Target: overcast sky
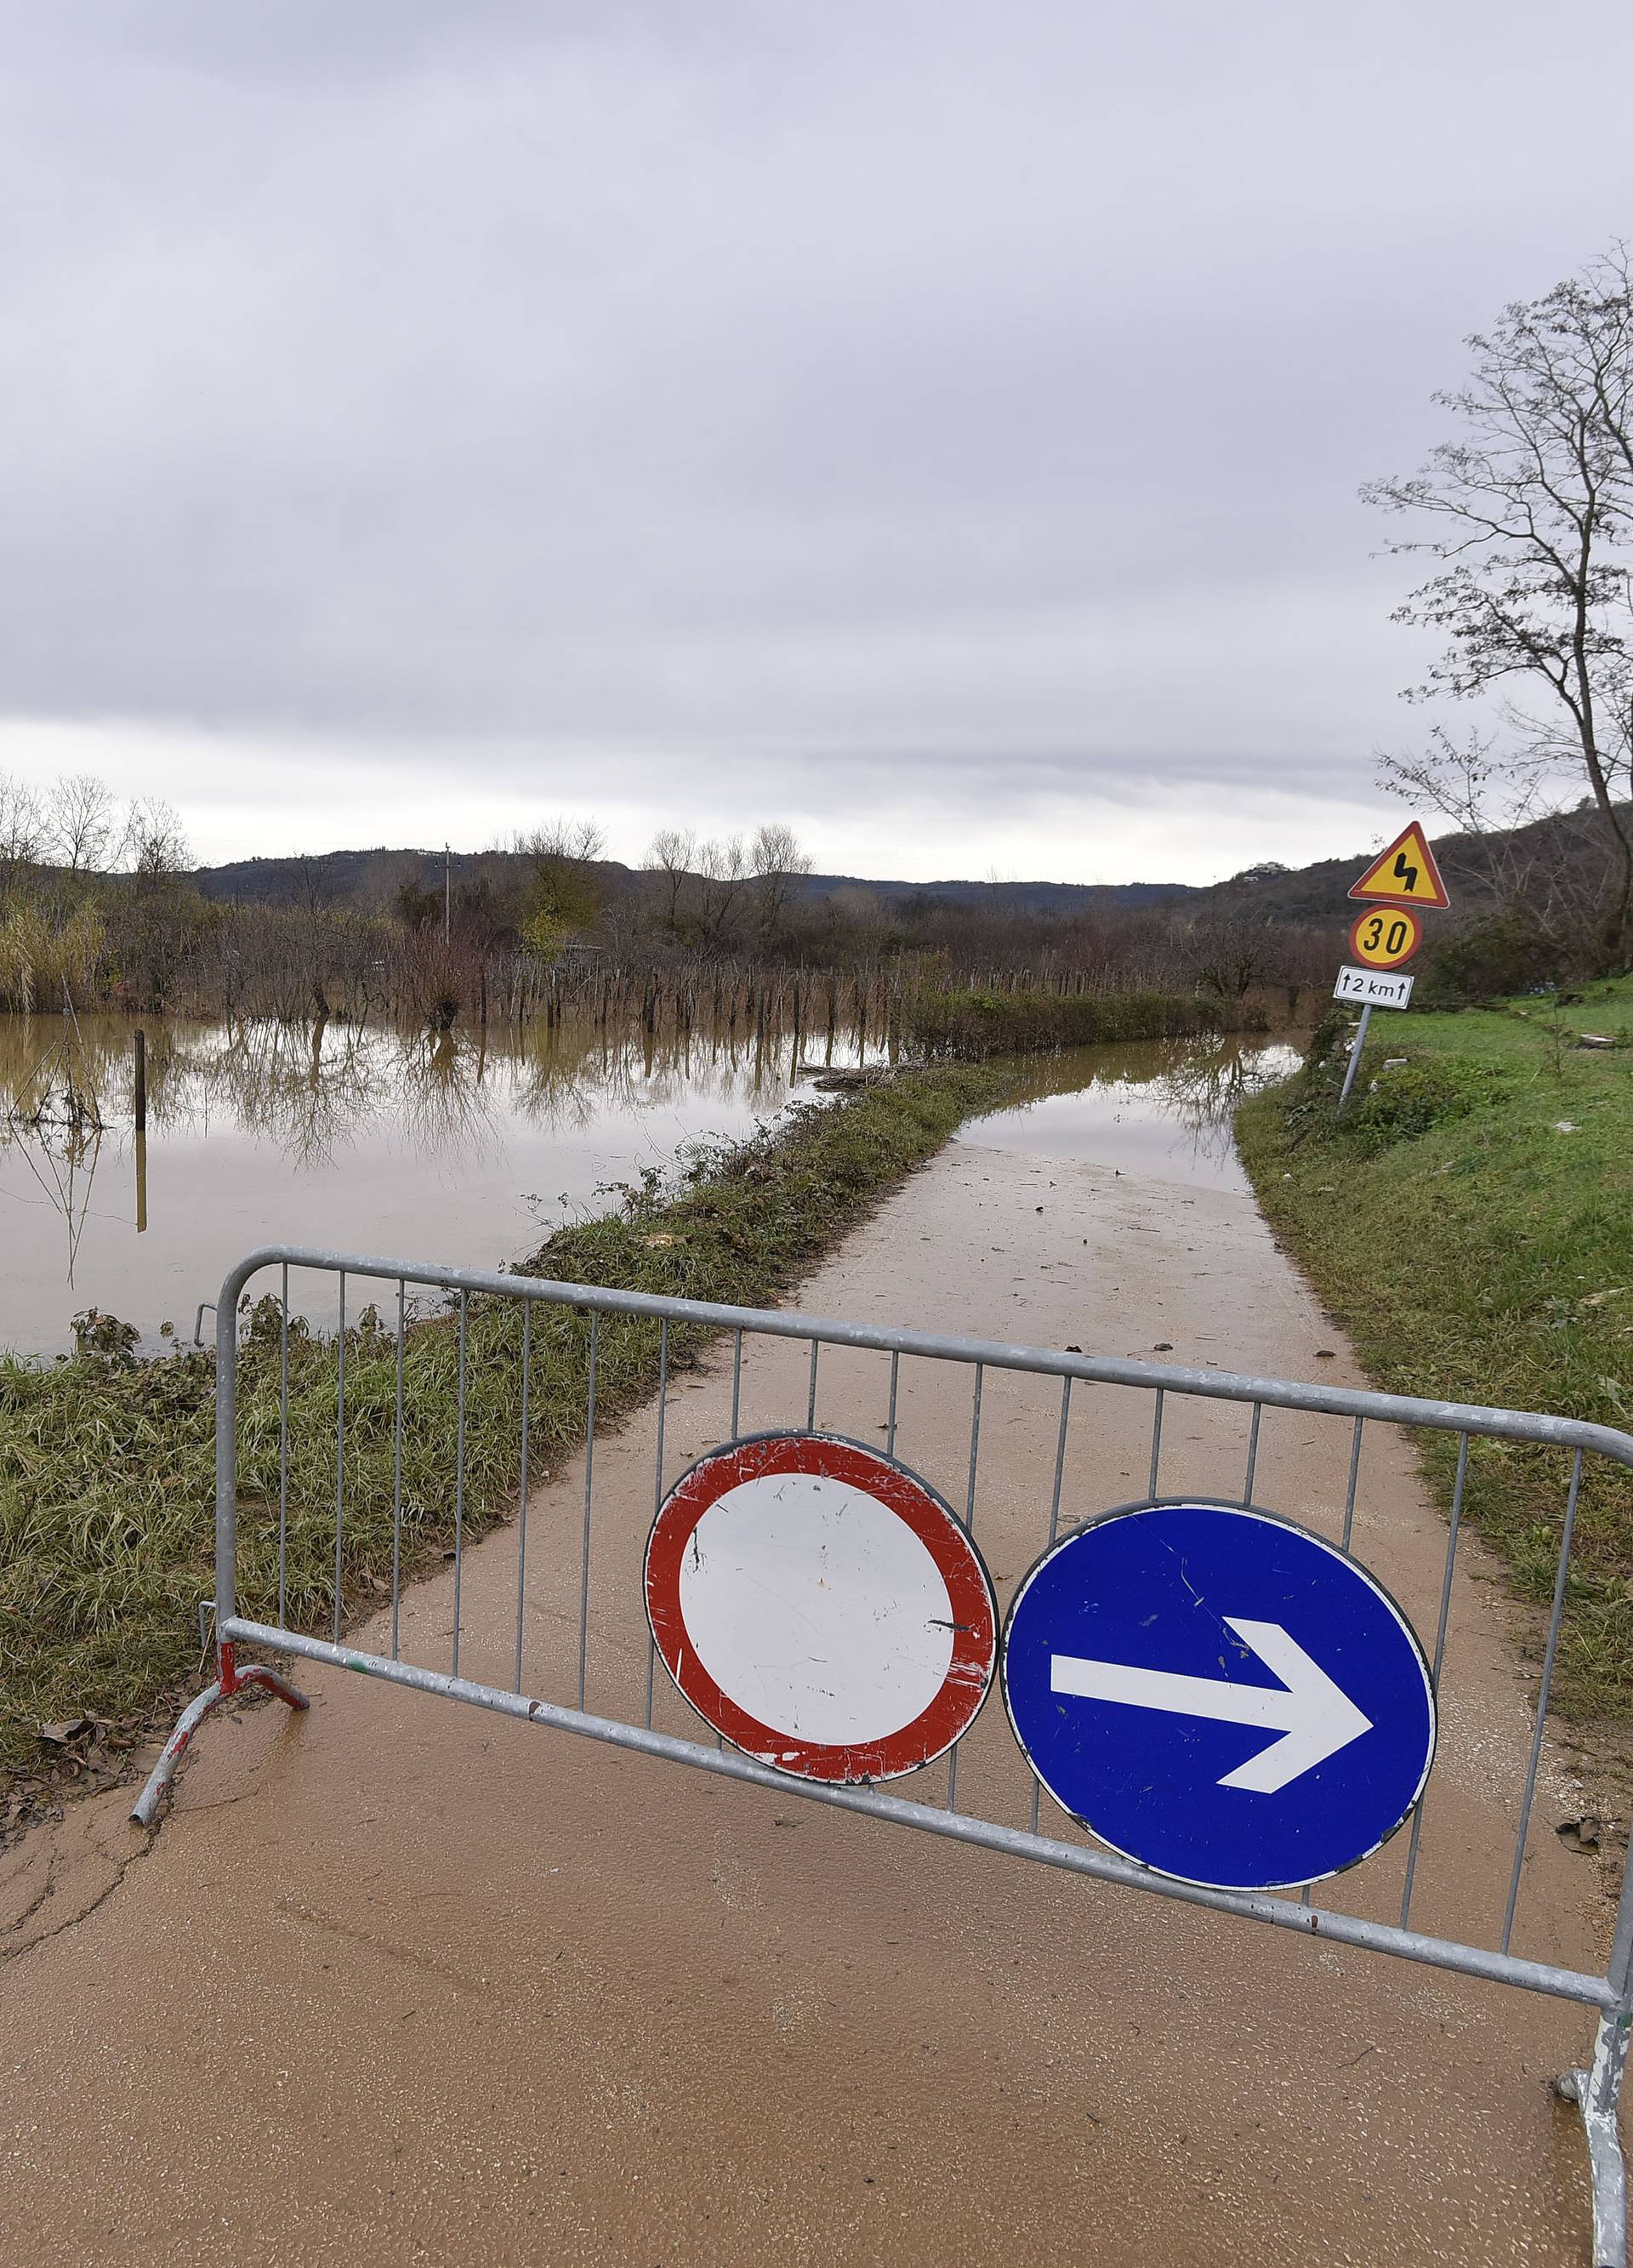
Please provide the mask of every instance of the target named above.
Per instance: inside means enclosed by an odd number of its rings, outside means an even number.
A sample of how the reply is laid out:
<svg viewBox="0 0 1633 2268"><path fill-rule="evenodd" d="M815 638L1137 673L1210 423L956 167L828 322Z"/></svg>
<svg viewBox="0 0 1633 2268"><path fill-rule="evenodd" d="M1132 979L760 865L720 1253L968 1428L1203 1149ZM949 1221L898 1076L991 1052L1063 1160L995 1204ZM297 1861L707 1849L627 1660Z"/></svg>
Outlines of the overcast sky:
<svg viewBox="0 0 1633 2268"><path fill-rule="evenodd" d="M1366 10L1173 0L0 0L0 768L40 778L77 768L177 803L201 857L408 841L471 847L555 813L598 814L616 854L636 858L657 827L792 821L822 866L878 875L1209 879L1265 855L1296 860L1365 847L1394 823L1372 752L1421 738L1424 719L1398 702L1424 650L1387 616L1408 582L1356 485L1416 464L1443 427L1427 396L1463 372L1462 335L1633 230L1626 113L1633 20L1624 0L1377 0Z"/></svg>

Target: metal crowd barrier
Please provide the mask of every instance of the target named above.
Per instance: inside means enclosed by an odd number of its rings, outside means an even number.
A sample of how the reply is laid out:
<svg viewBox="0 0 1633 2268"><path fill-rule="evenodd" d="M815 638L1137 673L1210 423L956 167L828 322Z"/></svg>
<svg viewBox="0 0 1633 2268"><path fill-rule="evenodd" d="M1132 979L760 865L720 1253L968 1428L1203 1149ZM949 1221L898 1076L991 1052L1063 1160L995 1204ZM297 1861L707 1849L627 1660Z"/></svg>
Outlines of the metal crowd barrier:
<svg viewBox="0 0 1633 2268"><path fill-rule="evenodd" d="M226 1277L217 1306L215 1683L186 1710L133 1811L135 1820L151 1826L181 1753L209 1710L246 1687L266 1686L296 1708L305 1697L269 1665L239 1665L238 1648L325 1663L673 1763L1273 1927L1578 2003L1598 2019L1591 2058L1556 2084L1579 2107L1591 2158L1595 2268L1625 2268L1627 2198L1616 2119L1633 2012L1633 1891L1625 1865L1607 1962L1601 1972L1513 1949L1585 1469L1592 1458L1633 1469L1633 1437L1613 1429L1550 1416L1050 1350L289 1246L252 1253ZM1434 1819L1435 1773L1404 1830L1385 1850L1405 1858L1396 1919L1384 1920L1298 1896L1208 1889L1166 1877L1093 1844L1040 1832L1038 1782L1012 1751L1014 1807L1026 1823L985 1816L959 1803L958 1746L933 1773L940 1800L914 1801L880 1787L791 1779L730 1749L655 1726L654 1657L636 1580L612 1602L640 1638L618 1640L624 1708L600 1713L585 1706L594 1677L592 1570L597 1553L596 1441L598 1336L607 1318L641 1318L658 1327L654 1511L680 1469L665 1441L673 1407L671 1332L724 1336L731 1349L731 1437L738 1437L745 1387L745 1347L794 1340L810 1349L781 1424L817 1427L822 1353L842 1349L879 1357L877 1425L888 1454L897 1451L904 1365L962 1366L970 1374L967 1429L955 1445L963 1523L973 1534L981 1507L982 1401L999 1377L1059 1382L1058 1405L1042 1466L1035 1550L1066 1532L1065 1483L1081 1457L1085 1388L1128 1389L1150 1400L1137 1476L1157 1498L1163 1473L1165 1417L1195 1402L1243 1404L1248 1412L1239 1492L1210 1491L1223 1501L1251 1502L1267 1411L1348 1420L1337 1469L1346 1469L1338 1542L1351 1547L1367 1427L1454 1437L1457 1467L1437 1598L1424 1598L1421 1623L1435 1622L1431 1671L1440 1687L1473 1443L1489 1438L1563 1453L1558 1554L1523 1778L1513 1792L1513 1854L1483 1939L1467 1941L1410 1926L1425 1819ZM519 1485L510 1533L517 1553L514 1628L504 1649L507 1680L460 1675L465 1611L467 1336L474 1304L518 1303L522 1315L514 1383ZM348 1292L360 1280L395 1293L394 1499L388 1652L346 1643L343 1624L348 1462ZM565 1697L553 1700L526 1690L528 1591L541 1546L526 1531L536 1314L566 1309L588 1320L582 1518L555 1535L565 1646L555 1660ZM457 1394L449 1455L453 1509L452 1643L446 1668L404 1659L404 1359L413 1332L424 1327L457 1332ZM291 1521L312 1513L291 1497L290 1364L291 1270L336 1278L339 1330L334 1410L334 1609L329 1638L290 1626L284 1577ZM241 1505L238 1395L241 1300L253 1278L278 1270L275 1316L280 1368L277 1486ZM277 1523L277 1620L252 1619L239 1612L239 1528L247 1516ZM445 1295L444 1316L427 1324L411 1314L409 1288ZM1082 1515L1109 1509L1113 1498L1090 1483ZM1372 1874L1382 1853L1322 1888ZM644 1675L631 1668L634 1645L644 1646Z"/></svg>

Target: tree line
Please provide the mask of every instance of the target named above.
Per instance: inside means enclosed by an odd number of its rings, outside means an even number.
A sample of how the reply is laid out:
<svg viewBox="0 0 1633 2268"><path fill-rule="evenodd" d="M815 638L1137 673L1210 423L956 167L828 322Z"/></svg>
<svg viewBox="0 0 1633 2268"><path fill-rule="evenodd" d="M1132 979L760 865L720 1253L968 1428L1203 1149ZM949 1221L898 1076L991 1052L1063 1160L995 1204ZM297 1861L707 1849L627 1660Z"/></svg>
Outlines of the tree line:
<svg viewBox="0 0 1633 2268"><path fill-rule="evenodd" d="M342 896L324 861L292 860L283 903L226 903L203 895L175 813L149 799L121 810L102 783L76 775L37 797L0 777L0 1008L36 1012L88 1008L313 1020L335 1016L450 1025L457 1020L551 1020L576 1010L642 1018L791 1014L796 1022L837 1013L837 1005L933 989L1070 993L1167 990L1235 1001L1266 989L1296 997L1331 970L1336 933L1236 910L1159 902L1043 913L1003 895L975 907L927 891L894 896L853 883L819 893L806 886L813 862L792 828L777 821L724 839L665 829L633 873L605 859L603 832L592 822L561 821L521 833L431 880L424 859L371 856L359 887Z"/></svg>

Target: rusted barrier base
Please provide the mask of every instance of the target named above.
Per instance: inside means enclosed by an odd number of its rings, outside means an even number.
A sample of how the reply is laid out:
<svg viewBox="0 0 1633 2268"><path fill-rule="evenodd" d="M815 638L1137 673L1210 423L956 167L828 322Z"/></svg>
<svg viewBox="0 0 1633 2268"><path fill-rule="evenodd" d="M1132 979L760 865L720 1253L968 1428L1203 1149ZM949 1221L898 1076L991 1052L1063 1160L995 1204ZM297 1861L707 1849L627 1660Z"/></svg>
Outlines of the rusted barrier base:
<svg viewBox="0 0 1633 2268"><path fill-rule="evenodd" d="M225 1641L217 1646L217 1675L216 1681L186 1706L129 1815L134 1822L149 1829L156 1823L161 1801L195 1729L216 1706L250 1687L263 1687L294 1709L305 1712L310 1705L306 1697L270 1667L256 1663L241 1671L237 1668L232 1645Z"/></svg>

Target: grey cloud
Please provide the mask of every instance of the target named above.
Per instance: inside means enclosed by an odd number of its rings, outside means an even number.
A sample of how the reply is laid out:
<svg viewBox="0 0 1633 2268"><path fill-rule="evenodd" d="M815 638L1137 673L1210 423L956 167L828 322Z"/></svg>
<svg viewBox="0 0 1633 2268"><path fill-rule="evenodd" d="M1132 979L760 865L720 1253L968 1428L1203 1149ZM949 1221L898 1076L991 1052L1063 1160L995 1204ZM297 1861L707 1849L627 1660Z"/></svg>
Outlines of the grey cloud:
<svg viewBox="0 0 1633 2268"><path fill-rule="evenodd" d="M1434 433L1426 394L1458 375L1460 334L1590 254L1627 218L1618 111L1633 39L1622 8L1593 0L1539 53L1528 8L1386 5L1342 22L1302 7L1154 6L1132 18L1075 4L540 5L95 4L0 7L14 69L0 120L8 338L0 362L0 710L16 716L202 719L229 733L304 726L438 754L455 743L501 780L528 745L589 749L630 783L673 751L802 788L814 772L978 802L994 772L1026 796L1130 799L1151 778L1364 791L1416 654L1385 618L1401 582L1353 495L1362 476L1414 460Z"/></svg>

